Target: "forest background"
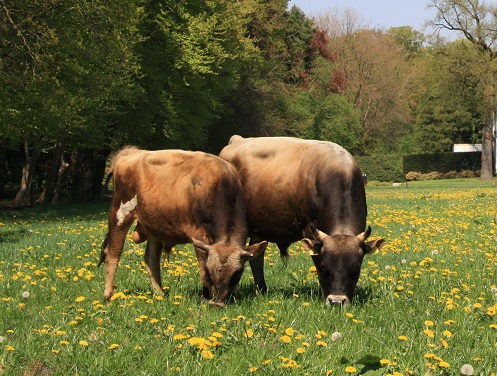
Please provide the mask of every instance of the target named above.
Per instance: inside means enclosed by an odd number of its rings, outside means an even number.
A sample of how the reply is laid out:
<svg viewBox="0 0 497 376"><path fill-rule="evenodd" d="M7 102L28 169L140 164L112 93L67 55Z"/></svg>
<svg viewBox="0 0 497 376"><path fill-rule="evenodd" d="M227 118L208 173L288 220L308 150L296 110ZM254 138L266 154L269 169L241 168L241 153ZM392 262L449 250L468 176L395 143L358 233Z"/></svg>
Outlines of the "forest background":
<svg viewBox="0 0 497 376"><path fill-rule="evenodd" d="M131 144L147 149L180 148L218 153L233 134L248 136L292 136L332 141L341 144L356 156L393 155L450 151L454 143L484 143L482 177L489 177L485 168L485 144L492 143L495 106L495 69L493 45L497 37L495 6L476 0L433 0L429 4L437 9L437 17L428 21L435 30L445 29L459 32L461 39L447 40L404 26L385 30L372 27L352 9L333 10L309 19L298 7L288 8L288 0L208 0L202 1L170 0L48 0L41 2L26 0L0 0L0 198L12 198L15 205L28 201L41 203L88 200L100 195L109 155L123 145Z"/></svg>

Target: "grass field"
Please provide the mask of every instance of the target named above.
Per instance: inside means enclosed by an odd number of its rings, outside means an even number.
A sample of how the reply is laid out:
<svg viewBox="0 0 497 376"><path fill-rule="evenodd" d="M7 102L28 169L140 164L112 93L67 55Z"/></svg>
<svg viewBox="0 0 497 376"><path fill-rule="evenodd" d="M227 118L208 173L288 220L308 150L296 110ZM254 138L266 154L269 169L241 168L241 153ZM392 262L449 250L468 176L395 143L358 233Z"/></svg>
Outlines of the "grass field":
<svg viewBox="0 0 497 376"><path fill-rule="evenodd" d="M284 267L274 244L266 251L266 273L269 291L265 296L256 294L249 267L245 272L234 299L223 309L214 309L199 303L200 285L194 252L190 245L178 246L169 262L164 259L163 281L168 293L164 298L153 296L142 260L144 247L127 242L116 279L117 293L109 303L102 301L105 268L97 268L101 243L105 235L108 203L79 204L0 212L0 375L163 375L167 374L204 375L459 375L464 364L472 365L475 375L497 375L497 189L494 184L467 180L408 183L410 187L367 187L369 215L367 220L374 230L371 238L385 237L387 243L381 251L365 258L355 300L346 307L327 308L322 301L312 262L298 243L293 245L288 265Z"/></svg>

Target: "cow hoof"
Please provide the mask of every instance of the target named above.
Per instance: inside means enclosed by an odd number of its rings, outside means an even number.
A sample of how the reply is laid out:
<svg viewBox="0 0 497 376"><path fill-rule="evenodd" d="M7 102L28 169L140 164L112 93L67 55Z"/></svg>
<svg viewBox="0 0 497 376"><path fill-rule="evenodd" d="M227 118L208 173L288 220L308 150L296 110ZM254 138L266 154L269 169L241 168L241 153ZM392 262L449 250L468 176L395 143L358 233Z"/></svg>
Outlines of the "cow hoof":
<svg viewBox="0 0 497 376"><path fill-rule="evenodd" d="M113 295L113 291L107 292L108 291L104 292L104 298L106 301L110 301Z"/></svg>

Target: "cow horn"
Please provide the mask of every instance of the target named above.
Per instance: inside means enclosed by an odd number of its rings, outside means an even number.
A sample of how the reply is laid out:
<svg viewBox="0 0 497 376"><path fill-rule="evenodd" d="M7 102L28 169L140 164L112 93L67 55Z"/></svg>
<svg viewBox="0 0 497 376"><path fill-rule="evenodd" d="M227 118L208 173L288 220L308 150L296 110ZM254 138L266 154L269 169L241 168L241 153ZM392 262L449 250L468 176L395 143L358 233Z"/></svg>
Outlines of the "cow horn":
<svg viewBox="0 0 497 376"><path fill-rule="evenodd" d="M356 240L357 239L359 243L364 243L369 236L370 236L371 232L371 227L369 226L367 226L366 230L362 233L356 236Z"/></svg>
<svg viewBox="0 0 497 376"><path fill-rule="evenodd" d="M194 247L195 247L201 250L202 250L208 254L210 250L210 247L206 244L202 242L201 241L194 238L192 238L192 243L193 241Z"/></svg>
<svg viewBox="0 0 497 376"><path fill-rule="evenodd" d="M311 224L309 227L314 237L320 241L323 242L328 236L327 234L315 228L315 226Z"/></svg>

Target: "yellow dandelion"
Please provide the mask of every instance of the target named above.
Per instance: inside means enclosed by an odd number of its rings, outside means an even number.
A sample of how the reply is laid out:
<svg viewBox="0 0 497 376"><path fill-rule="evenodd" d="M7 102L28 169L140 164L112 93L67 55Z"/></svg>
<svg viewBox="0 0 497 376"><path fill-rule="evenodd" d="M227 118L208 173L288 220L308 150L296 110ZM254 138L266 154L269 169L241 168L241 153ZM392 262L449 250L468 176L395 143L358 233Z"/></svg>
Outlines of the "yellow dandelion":
<svg viewBox="0 0 497 376"><path fill-rule="evenodd" d="M79 345L83 346L85 346L83 347L88 346L88 342L84 340L80 340L82 341L79 341Z"/></svg>
<svg viewBox="0 0 497 376"><path fill-rule="evenodd" d="M15 349L13 346L9 345L7 345L5 349L7 350L5 351L14 351Z"/></svg>
<svg viewBox="0 0 497 376"><path fill-rule="evenodd" d="M284 335L280 337L280 340L285 343L290 343L291 341L291 337L288 336L288 335Z"/></svg>
<svg viewBox="0 0 497 376"><path fill-rule="evenodd" d="M440 368L442 368L446 369L450 367L450 364L444 361L440 361L442 362L438 362L440 363L438 364Z"/></svg>
<svg viewBox="0 0 497 376"><path fill-rule="evenodd" d="M249 338L253 337L253 333L254 334L252 329L247 329L245 333L244 334L245 337L248 338Z"/></svg>
<svg viewBox="0 0 497 376"><path fill-rule="evenodd" d="M428 329L427 329L422 332L428 336L428 337L433 338L434 338L434 332L432 330Z"/></svg>
<svg viewBox="0 0 497 376"><path fill-rule="evenodd" d="M432 327L434 325L433 321L427 320L423 323L427 326L430 327Z"/></svg>
<svg viewBox="0 0 497 376"><path fill-rule="evenodd" d="M300 347L296 349L296 351L298 354L302 354L306 352L305 348L301 347Z"/></svg>
<svg viewBox="0 0 497 376"><path fill-rule="evenodd" d="M51 352L54 354L58 354L59 352L60 351L56 349L52 349Z"/></svg>
<svg viewBox="0 0 497 376"><path fill-rule="evenodd" d="M252 367L254 366L251 367L247 370L251 373L253 373L253 372L257 371L258 368L256 367Z"/></svg>
<svg viewBox="0 0 497 376"><path fill-rule="evenodd" d="M408 339L408 337L404 335L400 335L402 336L398 336L398 340L403 341L407 341Z"/></svg>
<svg viewBox="0 0 497 376"><path fill-rule="evenodd" d="M285 331L285 333L289 336L293 336L295 332L294 331L292 328L287 328Z"/></svg>
<svg viewBox="0 0 497 376"><path fill-rule="evenodd" d="M214 358L214 354L211 351L207 350L203 350L201 354L202 358L207 359L207 360L212 359Z"/></svg>
<svg viewBox="0 0 497 376"><path fill-rule="evenodd" d="M77 302L81 302L85 300L85 297L84 296L80 296L76 298L75 301Z"/></svg>
<svg viewBox="0 0 497 376"><path fill-rule="evenodd" d="M113 350L119 348L119 345L114 343L115 344L111 344L108 348L108 349Z"/></svg>
<svg viewBox="0 0 497 376"><path fill-rule="evenodd" d="M391 363L390 360L386 359L381 359L380 362L381 365L384 366L389 365Z"/></svg>
<svg viewBox="0 0 497 376"><path fill-rule="evenodd" d="M323 347L327 347L327 343L323 341L319 341L315 344L318 346Z"/></svg>
<svg viewBox="0 0 497 376"><path fill-rule="evenodd" d="M69 342L65 340L61 340L59 343L62 345L66 346L69 345Z"/></svg>
<svg viewBox="0 0 497 376"><path fill-rule="evenodd" d="M353 373L357 371L358 370L354 367L352 366L348 366L345 368L345 372L349 373Z"/></svg>

